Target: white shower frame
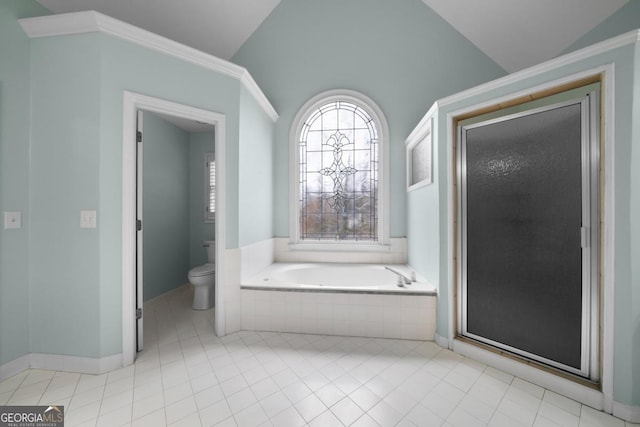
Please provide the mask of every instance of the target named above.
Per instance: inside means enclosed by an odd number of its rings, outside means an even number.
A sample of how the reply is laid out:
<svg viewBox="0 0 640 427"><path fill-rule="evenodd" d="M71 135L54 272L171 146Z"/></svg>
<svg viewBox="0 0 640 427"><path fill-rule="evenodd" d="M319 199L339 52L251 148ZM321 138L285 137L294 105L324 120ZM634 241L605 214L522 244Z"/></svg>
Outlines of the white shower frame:
<svg viewBox="0 0 640 427"><path fill-rule="evenodd" d="M599 258L598 253L599 243L599 171L600 167L599 92L591 91L590 93L575 97L569 100L510 114L468 125L459 126L457 143L458 201L458 223L460 228L458 238L458 268L459 292L457 298L459 309L457 313L458 333L493 346L589 379L593 381L599 381L599 291L598 274ZM581 351L581 363L578 369L530 352L477 335L468 330L468 320L466 316L468 304L467 275L465 250L467 243L467 222L468 212L464 202L467 190L466 167L466 131L472 129L516 119L573 105L580 105L581 133L580 137L581 155L581 177L582 219L581 224L589 226L581 230L582 252Z"/></svg>
<svg viewBox="0 0 640 427"><path fill-rule="evenodd" d="M224 194L225 184L225 115L223 114L124 90L123 97L122 175L122 365L127 366L135 362L136 350L136 232L136 208L137 204L136 187L137 178L136 169L136 119L138 110L142 110L184 118L212 125L214 130L216 157L216 179L218 194L215 226L216 246L216 265L219 266L216 272L215 299L216 303L214 327L214 332L218 337L226 334L225 281L224 261L226 242L226 206Z"/></svg>

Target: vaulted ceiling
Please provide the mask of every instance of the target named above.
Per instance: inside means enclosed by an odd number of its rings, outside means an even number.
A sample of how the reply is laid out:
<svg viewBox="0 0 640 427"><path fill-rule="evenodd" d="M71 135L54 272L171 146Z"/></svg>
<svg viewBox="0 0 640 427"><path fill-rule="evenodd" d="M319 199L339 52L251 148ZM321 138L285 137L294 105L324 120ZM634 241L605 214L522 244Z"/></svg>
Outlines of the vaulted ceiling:
<svg viewBox="0 0 640 427"><path fill-rule="evenodd" d="M628 2L627 0L435 0L422 0L509 73L532 66L557 56L581 37Z"/></svg>
<svg viewBox="0 0 640 427"><path fill-rule="evenodd" d="M630 0L422 0L425 4L434 10L480 49L508 72L512 72L552 59ZM224 59L230 59L278 4L279 0L43 0L37 1L55 14L89 10L94 10L169 38Z"/></svg>

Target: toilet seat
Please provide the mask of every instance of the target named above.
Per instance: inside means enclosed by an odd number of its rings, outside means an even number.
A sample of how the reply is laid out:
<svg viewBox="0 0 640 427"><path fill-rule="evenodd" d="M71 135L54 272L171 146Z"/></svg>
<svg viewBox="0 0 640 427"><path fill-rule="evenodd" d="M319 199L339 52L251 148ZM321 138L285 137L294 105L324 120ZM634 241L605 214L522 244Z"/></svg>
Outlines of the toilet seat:
<svg viewBox="0 0 640 427"><path fill-rule="evenodd" d="M192 277L199 277L208 275L216 273L215 272L215 264L210 263L206 263L206 264L196 267L195 267L189 271L188 275Z"/></svg>

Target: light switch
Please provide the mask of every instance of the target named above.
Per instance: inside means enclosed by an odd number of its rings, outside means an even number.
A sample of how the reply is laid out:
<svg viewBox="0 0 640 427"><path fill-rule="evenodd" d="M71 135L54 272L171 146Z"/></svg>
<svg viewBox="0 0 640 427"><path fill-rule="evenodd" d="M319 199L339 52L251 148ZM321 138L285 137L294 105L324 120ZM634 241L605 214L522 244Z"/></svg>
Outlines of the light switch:
<svg viewBox="0 0 640 427"><path fill-rule="evenodd" d="M80 213L80 228L96 228L97 218L96 220L97 215L95 210L82 210Z"/></svg>
<svg viewBox="0 0 640 427"><path fill-rule="evenodd" d="M4 215L4 228L7 229L20 229L21 227L21 212L5 212Z"/></svg>

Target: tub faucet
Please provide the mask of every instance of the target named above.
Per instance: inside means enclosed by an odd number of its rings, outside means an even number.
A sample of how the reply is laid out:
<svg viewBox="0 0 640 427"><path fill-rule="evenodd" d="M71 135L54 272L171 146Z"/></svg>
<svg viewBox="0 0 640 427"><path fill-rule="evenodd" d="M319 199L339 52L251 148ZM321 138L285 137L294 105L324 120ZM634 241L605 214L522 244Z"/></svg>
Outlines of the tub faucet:
<svg viewBox="0 0 640 427"><path fill-rule="evenodd" d="M401 282L406 285L410 285L413 281L401 273L391 267L385 266L384 268L390 271L398 276L398 281Z"/></svg>

